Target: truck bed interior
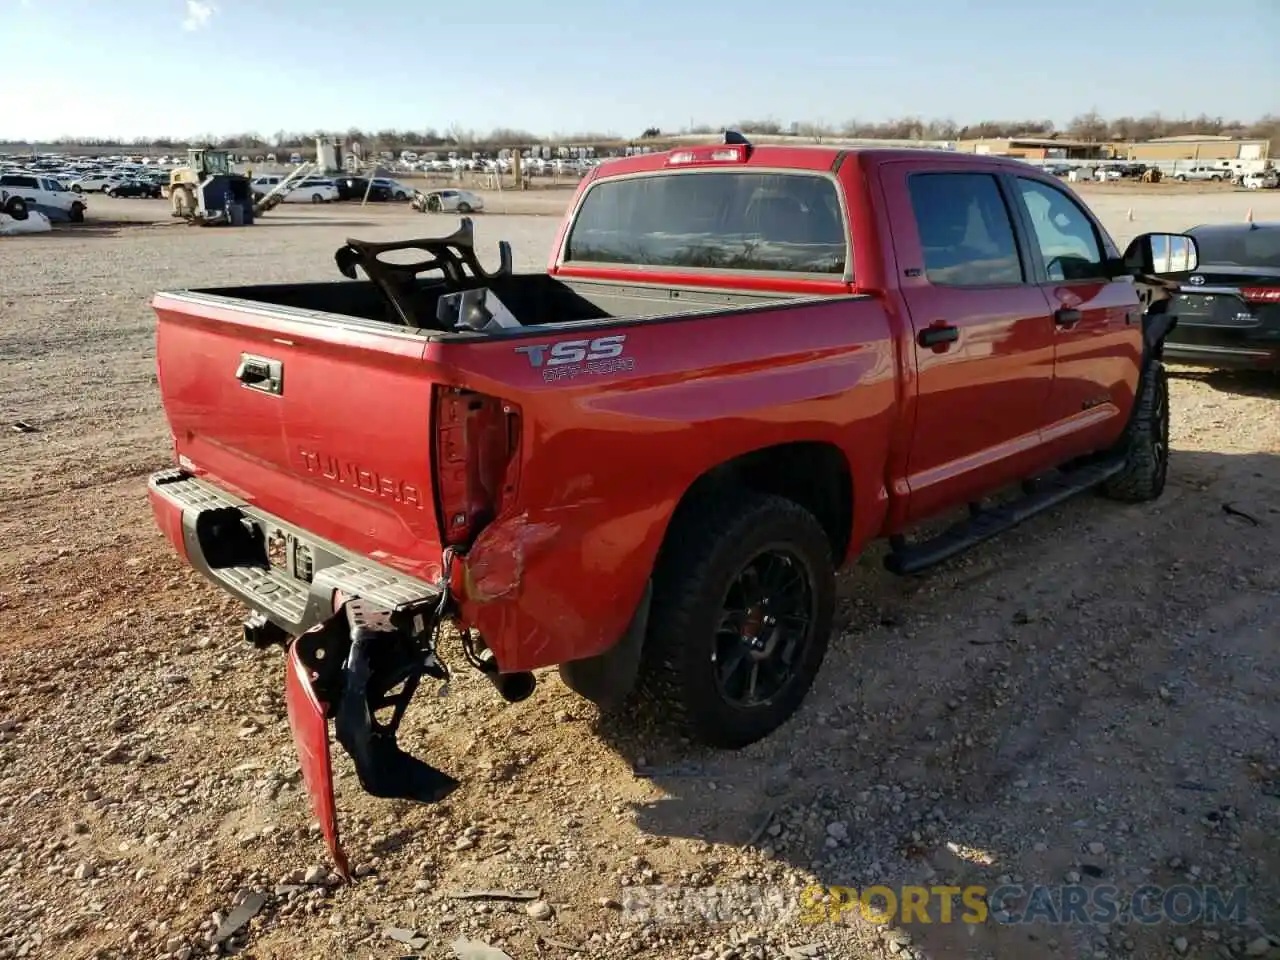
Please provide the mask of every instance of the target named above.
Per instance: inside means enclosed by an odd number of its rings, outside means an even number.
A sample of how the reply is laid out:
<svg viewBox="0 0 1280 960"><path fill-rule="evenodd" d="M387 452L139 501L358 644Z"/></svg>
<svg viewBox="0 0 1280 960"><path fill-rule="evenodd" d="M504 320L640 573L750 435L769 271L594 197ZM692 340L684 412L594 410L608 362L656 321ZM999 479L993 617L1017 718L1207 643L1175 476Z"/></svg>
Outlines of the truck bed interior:
<svg viewBox="0 0 1280 960"><path fill-rule="evenodd" d="M624 284L606 281L562 280L544 273L520 274L512 272L509 245L500 244L501 266L491 273L480 265L475 255L471 223L465 219L461 230L445 238L378 243L350 240L335 255L339 273L349 279L304 283L288 283L195 289L187 292L407 326L413 329L452 332L459 328L443 326L437 318L437 303L443 295L480 288L489 289L522 327L587 323L613 319L640 319L774 304L801 299L792 294L678 287L644 283Z"/></svg>
<svg viewBox="0 0 1280 960"><path fill-rule="evenodd" d="M564 281L542 273L511 275L467 284L467 288L486 285L524 326L568 323L620 318L647 318L697 312L712 309L731 309L795 299L795 295L779 293L738 293L731 291L646 285L626 285L601 281ZM305 282L198 289L189 292L241 299L252 302L394 323L400 323L377 284L369 280ZM443 294L459 289L437 281L417 283L406 292L419 328L435 328L436 301Z"/></svg>

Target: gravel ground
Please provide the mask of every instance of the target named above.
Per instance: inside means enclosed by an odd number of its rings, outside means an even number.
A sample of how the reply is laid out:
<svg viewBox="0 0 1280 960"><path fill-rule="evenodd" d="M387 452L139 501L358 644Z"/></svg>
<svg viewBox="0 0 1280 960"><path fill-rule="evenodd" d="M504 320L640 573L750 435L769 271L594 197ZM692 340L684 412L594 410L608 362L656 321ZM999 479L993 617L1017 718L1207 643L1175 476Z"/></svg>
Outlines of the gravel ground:
<svg viewBox="0 0 1280 960"><path fill-rule="evenodd" d="M257 916L222 946L262 958L450 956L459 937L502 949L486 958L928 958L1280 957L1280 383L1271 378L1176 370L1170 488L1157 504L1132 508L1084 496L923 578L891 578L875 550L842 577L838 632L815 691L798 717L770 740L736 754L705 753L602 720L548 673L530 701L504 707L483 679L463 672L446 698L419 697L402 740L464 783L442 806L422 808L365 797L341 757L337 794L359 881L339 886L326 873L287 731L279 654L255 653L238 638L242 611L180 564L153 527L143 492L146 473L166 463L170 450L155 388L151 295L157 288L334 277L332 252L348 234L377 240L446 229L457 221L380 208L285 208L249 232L144 224L163 206L94 198L94 225L0 242L0 412L6 469L0 473L0 626L7 638L0 674L0 956L186 958L213 953L213 931L241 903ZM840 922L806 923L794 907L808 886L1113 884L1123 896L1145 884L1246 890L1248 918L1147 925L1097 917L1031 925L938 923L883 926L848 911ZM1087 187L1087 196L1122 243L1140 230L1179 229L1205 220L1280 219L1280 196L1215 190ZM510 238L521 270L542 266L556 220L491 214L478 219L483 244ZM558 214L564 195L507 197L507 210ZM457 899L465 889L504 889L506 898Z"/></svg>

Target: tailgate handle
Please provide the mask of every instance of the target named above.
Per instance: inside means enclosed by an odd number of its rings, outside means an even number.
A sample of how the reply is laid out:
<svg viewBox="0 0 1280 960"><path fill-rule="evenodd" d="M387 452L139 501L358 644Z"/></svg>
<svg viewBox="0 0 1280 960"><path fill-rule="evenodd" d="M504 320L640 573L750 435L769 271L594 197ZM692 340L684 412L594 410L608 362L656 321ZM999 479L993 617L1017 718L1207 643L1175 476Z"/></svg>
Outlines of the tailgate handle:
<svg viewBox="0 0 1280 960"><path fill-rule="evenodd" d="M283 364L279 360L248 354L242 354L236 372L236 378L246 387L279 396L282 392Z"/></svg>

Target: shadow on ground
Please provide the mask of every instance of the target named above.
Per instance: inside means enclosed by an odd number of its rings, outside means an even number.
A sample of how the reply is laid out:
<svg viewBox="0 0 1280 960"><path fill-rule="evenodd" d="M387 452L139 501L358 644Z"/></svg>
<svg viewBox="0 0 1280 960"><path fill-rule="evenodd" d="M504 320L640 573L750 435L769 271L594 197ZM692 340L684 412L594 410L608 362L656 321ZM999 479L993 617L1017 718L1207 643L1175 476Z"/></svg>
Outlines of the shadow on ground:
<svg viewBox="0 0 1280 960"><path fill-rule="evenodd" d="M1250 909L1275 931L1280 923L1280 713L1280 654L1273 637L1280 610L1280 456L1174 451L1166 495L1154 504L1128 506L1085 495L922 577L898 580L882 570L878 549L843 576L836 632L817 684L799 715L770 738L734 754L682 748L629 720L602 720L598 733L667 795L637 810L637 825L648 834L758 849L779 867L804 869L828 887L1041 884L1115 885L1123 899L1144 884L1246 887ZM941 924L935 898L931 925L913 924L907 935L931 957L986 956L1049 957L1070 941L1084 956L1101 949L1167 957L1171 939L1218 930L1223 938L1248 935L1228 922L1175 928L1168 924ZM780 876L743 880L723 847L708 851L706 881L719 885L780 884ZM867 923L855 908L847 917L867 936L903 936ZM1226 502L1242 508L1249 519L1222 510Z"/></svg>

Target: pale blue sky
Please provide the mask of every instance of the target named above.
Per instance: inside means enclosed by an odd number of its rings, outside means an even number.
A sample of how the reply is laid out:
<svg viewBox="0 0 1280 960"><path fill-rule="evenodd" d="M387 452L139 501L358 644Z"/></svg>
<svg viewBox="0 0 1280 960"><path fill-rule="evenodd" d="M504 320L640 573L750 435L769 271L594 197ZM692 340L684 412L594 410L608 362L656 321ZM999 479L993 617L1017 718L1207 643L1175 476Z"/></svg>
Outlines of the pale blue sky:
<svg viewBox="0 0 1280 960"><path fill-rule="evenodd" d="M967 121L1047 118L1061 125L1090 108L1107 115L1220 115L1247 120L1280 109L1280 0L1060 0L1051 4L1008 0L664 0L456 0L452 3L411 0L0 0L0 137L189 135L347 128L514 127L542 134L592 129L634 136L650 124L672 130L693 123L727 124L742 119L877 121L904 114Z"/></svg>

